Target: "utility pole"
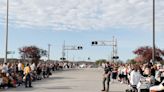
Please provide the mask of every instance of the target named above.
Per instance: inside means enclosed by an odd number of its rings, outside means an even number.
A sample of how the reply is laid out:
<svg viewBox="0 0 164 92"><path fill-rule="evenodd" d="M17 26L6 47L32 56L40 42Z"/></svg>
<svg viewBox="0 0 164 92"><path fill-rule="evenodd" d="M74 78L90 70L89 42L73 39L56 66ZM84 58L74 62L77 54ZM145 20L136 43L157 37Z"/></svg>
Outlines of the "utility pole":
<svg viewBox="0 0 164 92"><path fill-rule="evenodd" d="M6 19L6 26L5 39L5 54L4 63L8 62L7 61L8 47L8 23L9 9L9 0L7 0L7 6Z"/></svg>
<svg viewBox="0 0 164 92"><path fill-rule="evenodd" d="M156 52L155 48L156 50L155 43L155 0L153 0L153 43L152 56L152 62L155 63L155 58Z"/></svg>

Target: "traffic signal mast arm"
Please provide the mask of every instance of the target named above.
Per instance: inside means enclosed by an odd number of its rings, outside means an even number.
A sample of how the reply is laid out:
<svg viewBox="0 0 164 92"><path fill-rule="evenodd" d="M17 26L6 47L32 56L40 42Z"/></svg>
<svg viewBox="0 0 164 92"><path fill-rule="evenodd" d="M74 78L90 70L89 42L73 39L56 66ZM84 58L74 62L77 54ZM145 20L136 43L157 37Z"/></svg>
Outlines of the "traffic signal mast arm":
<svg viewBox="0 0 164 92"><path fill-rule="evenodd" d="M64 50L82 50L84 48L81 46L73 46L69 45L71 46L66 46L65 45Z"/></svg>
<svg viewBox="0 0 164 92"><path fill-rule="evenodd" d="M113 41L102 41L104 40L100 41L92 41L91 44L93 46L113 46L113 54L112 59L119 59L119 56L117 56L117 38L116 41L113 37Z"/></svg>
<svg viewBox="0 0 164 92"><path fill-rule="evenodd" d="M114 41L92 41L92 46L115 46L116 45Z"/></svg>
<svg viewBox="0 0 164 92"><path fill-rule="evenodd" d="M68 50L66 51L71 50L82 50L84 48L82 46L78 46L70 45L65 45L65 44L64 42L62 54L62 58L59 59L64 60L66 60L65 55L65 51Z"/></svg>

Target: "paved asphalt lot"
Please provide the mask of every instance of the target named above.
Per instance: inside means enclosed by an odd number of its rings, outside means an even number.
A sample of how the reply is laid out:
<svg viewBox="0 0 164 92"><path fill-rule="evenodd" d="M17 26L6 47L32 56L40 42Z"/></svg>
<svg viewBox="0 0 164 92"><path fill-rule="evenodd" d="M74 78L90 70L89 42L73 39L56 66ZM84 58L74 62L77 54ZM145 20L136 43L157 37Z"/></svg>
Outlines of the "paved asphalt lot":
<svg viewBox="0 0 164 92"><path fill-rule="evenodd" d="M54 73L53 74L49 79L44 79L40 81L33 82L32 86L34 87L32 88L24 88L24 86L21 86L17 88L8 89L3 91L1 89L1 92L101 92L102 86L102 77L103 69L97 68L88 68L86 69L71 69L58 72ZM118 82L113 82L115 83L110 84L110 92L125 92L125 90L128 86L124 84L122 84Z"/></svg>

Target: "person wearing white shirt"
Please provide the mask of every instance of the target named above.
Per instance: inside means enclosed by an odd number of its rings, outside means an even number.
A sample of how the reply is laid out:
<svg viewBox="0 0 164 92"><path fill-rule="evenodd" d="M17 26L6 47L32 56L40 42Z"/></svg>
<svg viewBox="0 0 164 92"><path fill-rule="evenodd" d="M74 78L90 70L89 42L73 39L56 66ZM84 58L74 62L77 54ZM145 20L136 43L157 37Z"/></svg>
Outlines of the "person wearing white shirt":
<svg viewBox="0 0 164 92"><path fill-rule="evenodd" d="M19 60L18 67L18 71L21 71L22 69L22 64Z"/></svg>
<svg viewBox="0 0 164 92"><path fill-rule="evenodd" d="M8 71L8 68L7 63L4 63L2 68L2 72L5 73L9 72Z"/></svg>
<svg viewBox="0 0 164 92"><path fill-rule="evenodd" d="M35 69L35 63L34 63L30 66L32 71L36 70Z"/></svg>
<svg viewBox="0 0 164 92"><path fill-rule="evenodd" d="M140 80L141 76L141 75L139 71L138 66L134 66L134 70L131 71L130 76L130 83L134 91L137 92L137 88L136 87Z"/></svg>

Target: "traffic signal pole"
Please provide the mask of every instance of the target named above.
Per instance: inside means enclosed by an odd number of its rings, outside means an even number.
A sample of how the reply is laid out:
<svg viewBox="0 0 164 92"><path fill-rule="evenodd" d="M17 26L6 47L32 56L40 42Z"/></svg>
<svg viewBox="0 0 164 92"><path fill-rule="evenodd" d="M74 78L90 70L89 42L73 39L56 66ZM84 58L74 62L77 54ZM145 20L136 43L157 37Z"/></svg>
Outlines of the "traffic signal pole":
<svg viewBox="0 0 164 92"><path fill-rule="evenodd" d="M65 41L64 41L62 49L62 56L64 62L65 54Z"/></svg>
<svg viewBox="0 0 164 92"><path fill-rule="evenodd" d="M117 43L117 39L115 39L114 35L112 41L92 41L91 45L92 43L92 46L112 46L112 55L111 53L112 58L111 58L113 62L116 61L114 60L119 58L117 55L117 49L118 51L117 47L118 49L117 45L118 47Z"/></svg>
<svg viewBox="0 0 164 92"><path fill-rule="evenodd" d="M65 56L65 51L67 51L67 58L68 60L68 50L82 50L84 48L81 46L69 45L65 45L65 40L62 48L62 56L61 60L65 61L64 60L66 59Z"/></svg>
<svg viewBox="0 0 164 92"><path fill-rule="evenodd" d="M117 46L117 39L115 39L114 35L113 37L113 46L112 44L113 48L113 52L112 57L114 57L116 57L114 58L112 58L114 63L117 59L114 59L117 58L117 57L114 56L117 56L118 47Z"/></svg>
<svg viewBox="0 0 164 92"><path fill-rule="evenodd" d="M111 57L114 57L115 55L115 37L113 35L113 46L112 44L113 48L113 56ZM113 63L115 60L112 58Z"/></svg>
<svg viewBox="0 0 164 92"><path fill-rule="evenodd" d="M116 40L115 38L114 43L114 48L115 46L114 53L115 53L114 56L117 56L118 50L117 38ZM113 59L116 61L117 61L117 59Z"/></svg>

